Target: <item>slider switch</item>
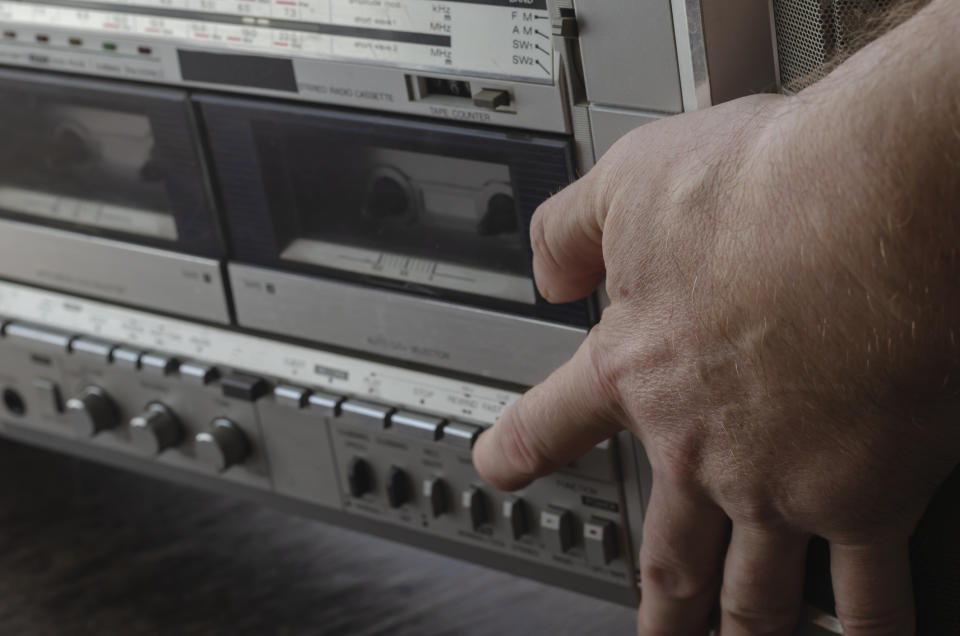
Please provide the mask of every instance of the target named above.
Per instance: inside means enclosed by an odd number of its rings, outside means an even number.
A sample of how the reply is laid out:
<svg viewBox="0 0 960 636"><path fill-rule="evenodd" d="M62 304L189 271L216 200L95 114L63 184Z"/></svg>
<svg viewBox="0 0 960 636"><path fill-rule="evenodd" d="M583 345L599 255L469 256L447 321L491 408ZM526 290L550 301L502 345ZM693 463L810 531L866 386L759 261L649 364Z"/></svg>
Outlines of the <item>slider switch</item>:
<svg viewBox="0 0 960 636"><path fill-rule="evenodd" d="M351 496L359 498L366 494L371 490L372 484L372 470L370 465L364 458L354 457L349 463L347 469L347 475L348 489Z"/></svg>
<svg viewBox="0 0 960 636"><path fill-rule="evenodd" d="M477 530L487 522L487 514L485 496L482 490L472 486L462 492L461 499L461 506L467 514L470 527L473 530Z"/></svg>
<svg viewBox="0 0 960 636"><path fill-rule="evenodd" d="M523 499L518 497L511 497L504 501L502 505L503 509L503 516L508 522L512 538L517 541L529 532L529 526L526 505Z"/></svg>
<svg viewBox="0 0 960 636"><path fill-rule="evenodd" d="M388 502L391 508L399 508L410 500L410 481L406 472L399 468L395 467L391 467L388 472L386 480L386 491Z"/></svg>
<svg viewBox="0 0 960 636"><path fill-rule="evenodd" d="M424 499L427 501L431 515L436 518L447 512L447 488L445 482L438 478L424 479L422 492Z"/></svg>
<svg viewBox="0 0 960 636"><path fill-rule="evenodd" d="M562 554L567 552L572 548L575 538L573 514L567 510L552 507L541 512L540 523L541 534L548 549L555 553Z"/></svg>
<svg viewBox="0 0 960 636"><path fill-rule="evenodd" d="M586 556L589 564L595 566L605 566L618 556L617 528L615 523L609 520L597 518L593 518L584 524L584 539Z"/></svg>

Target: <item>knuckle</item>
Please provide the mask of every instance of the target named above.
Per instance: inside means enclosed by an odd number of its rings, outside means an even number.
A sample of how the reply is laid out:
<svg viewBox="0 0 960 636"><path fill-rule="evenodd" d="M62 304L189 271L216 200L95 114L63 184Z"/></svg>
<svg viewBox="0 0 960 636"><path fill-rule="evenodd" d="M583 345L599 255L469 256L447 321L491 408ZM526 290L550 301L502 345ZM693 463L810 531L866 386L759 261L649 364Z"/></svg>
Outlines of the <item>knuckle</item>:
<svg viewBox="0 0 960 636"><path fill-rule="evenodd" d="M856 608L844 608L838 604L837 613L845 634L849 636L903 636L913 633L914 628L912 614L903 608L887 608L881 609L873 608L869 611L863 611Z"/></svg>
<svg viewBox="0 0 960 636"><path fill-rule="evenodd" d="M728 627L727 623L732 623L734 627L751 634L777 636L790 634L798 618L798 609L795 604L763 598L765 590L745 590L741 588L735 589L725 585L721 590L720 602L722 611L721 627Z"/></svg>
<svg viewBox="0 0 960 636"><path fill-rule="evenodd" d="M599 392L601 403L609 406L612 410L611 417L619 417L622 413L619 385L623 367L616 352L617 348L611 341L611 335L602 323L592 329L586 341L590 388Z"/></svg>
<svg viewBox="0 0 960 636"><path fill-rule="evenodd" d="M561 269L560 263L548 238L547 233L547 207L541 206L532 217L530 227L530 235L531 247L535 258L539 260L550 270L555 271Z"/></svg>
<svg viewBox="0 0 960 636"><path fill-rule="evenodd" d="M713 593L718 583L718 574L712 570L702 569L664 552L651 550L648 544L643 544L640 551L641 571L641 587L655 587L659 593L675 601L691 601Z"/></svg>

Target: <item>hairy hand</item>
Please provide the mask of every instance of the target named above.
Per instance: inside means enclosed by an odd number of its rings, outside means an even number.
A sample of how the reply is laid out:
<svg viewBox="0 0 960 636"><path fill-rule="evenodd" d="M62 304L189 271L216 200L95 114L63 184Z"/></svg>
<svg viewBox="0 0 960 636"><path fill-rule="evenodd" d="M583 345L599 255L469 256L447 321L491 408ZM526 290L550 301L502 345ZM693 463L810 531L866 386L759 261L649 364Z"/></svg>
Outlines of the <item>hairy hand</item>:
<svg viewBox="0 0 960 636"><path fill-rule="evenodd" d="M639 634L704 634L719 597L721 634L789 634L799 615L807 540L814 534L828 539L838 611L848 635L908 634L914 629L907 540L932 493L960 458L957 427L943 425L937 411L947 369L957 360L943 290L924 278L916 245L931 229L913 220L895 193L900 184L880 187L869 176L870 161L852 148L850 156L797 140L813 133L797 121L795 98L757 96L645 126L622 139L587 176L546 202L535 214L531 231L537 284L545 298L558 303L584 297L605 278L611 303L575 357L516 404L478 441L473 460L482 477L498 488L515 489L567 463L624 427L641 439L654 471L640 554L642 584Z"/></svg>

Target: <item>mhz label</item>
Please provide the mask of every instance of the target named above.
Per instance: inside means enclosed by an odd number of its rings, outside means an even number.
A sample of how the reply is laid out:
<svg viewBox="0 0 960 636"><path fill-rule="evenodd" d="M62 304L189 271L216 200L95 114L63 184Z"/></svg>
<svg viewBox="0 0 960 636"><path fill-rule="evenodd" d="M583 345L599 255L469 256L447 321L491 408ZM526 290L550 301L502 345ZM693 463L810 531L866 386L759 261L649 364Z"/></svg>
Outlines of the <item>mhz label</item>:
<svg viewBox="0 0 960 636"><path fill-rule="evenodd" d="M54 0L42 3L19 0L0 0L0 22L7 24L39 25L107 37L132 37L145 43L164 41L176 46L278 55L285 57L355 61L388 66L545 83L553 83L553 46L547 0L127 0L116 2L89 0Z"/></svg>

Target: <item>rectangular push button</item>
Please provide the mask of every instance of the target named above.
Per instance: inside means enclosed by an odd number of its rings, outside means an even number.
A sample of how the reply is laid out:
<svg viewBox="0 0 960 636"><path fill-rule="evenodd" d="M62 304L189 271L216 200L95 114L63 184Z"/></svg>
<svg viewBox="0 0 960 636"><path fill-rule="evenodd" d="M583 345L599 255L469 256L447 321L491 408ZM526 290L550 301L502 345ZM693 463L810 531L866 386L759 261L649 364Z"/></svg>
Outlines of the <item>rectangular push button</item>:
<svg viewBox="0 0 960 636"><path fill-rule="evenodd" d="M471 449L482 431L482 427L474 425L456 422L450 422L443 427L442 432L442 438L443 442L460 448Z"/></svg>
<svg viewBox="0 0 960 636"><path fill-rule="evenodd" d="M144 353L140 358L140 367L145 372L160 376L166 376L175 372L179 366L179 361L175 358L161 354L151 353Z"/></svg>
<svg viewBox="0 0 960 636"><path fill-rule="evenodd" d="M101 341L84 337L73 338L70 344L70 351L75 355L94 361L106 363L110 361L114 345Z"/></svg>
<svg viewBox="0 0 960 636"><path fill-rule="evenodd" d="M333 417L337 415L345 398L340 396L323 392L313 392L309 397L307 401L308 408L319 411L321 416L328 417Z"/></svg>
<svg viewBox="0 0 960 636"><path fill-rule="evenodd" d="M283 406L294 409L299 409L304 408L307 403L309 392L307 389L289 385L280 385L274 388L274 397L277 403Z"/></svg>
<svg viewBox="0 0 960 636"><path fill-rule="evenodd" d="M17 323L7 324L4 332L6 337L32 347L41 347L49 351L64 352L68 350L71 337L66 334L59 332Z"/></svg>
<svg viewBox="0 0 960 636"><path fill-rule="evenodd" d="M356 425L381 429L387 426L388 417L395 411L392 408L377 404L358 400L346 400L340 406L340 418L345 422Z"/></svg>
<svg viewBox="0 0 960 636"><path fill-rule="evenodd" d="M234 372L224 376L221 381L222 393L226 397L253 402L266 395L269 390L269 386L265 380L260 377L242 373Z"/></svg>
<svg viewBox="0 0 960 636"><path fill-rule="evenodd" d="M201 386L206 386L216 381L219 376L219 370L215 367L210 365L193 362L180 363L179 371L181 378L189 383Z"/></svg>
<svg viewBox="0 0 960 636"><path fill-rule="evenodd" d="M139 369L142 352L138 350L127 347L115 347L112 353L112 357L113 363L119 367L129 369Z"/></svg>
<svg viewBox="0 0 960 636"><path fill-rule="evenodd" d="M441 428L445 420L441 418L404 411L399 411L390 416L390 424L397 432L422 439L431 441L439 439L441 432Z"/></svg>

